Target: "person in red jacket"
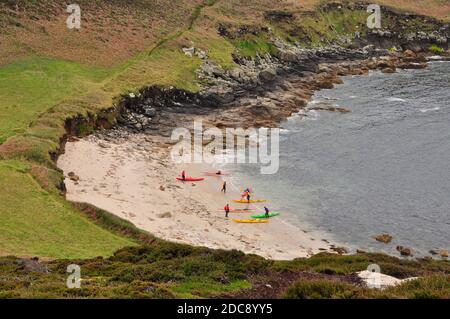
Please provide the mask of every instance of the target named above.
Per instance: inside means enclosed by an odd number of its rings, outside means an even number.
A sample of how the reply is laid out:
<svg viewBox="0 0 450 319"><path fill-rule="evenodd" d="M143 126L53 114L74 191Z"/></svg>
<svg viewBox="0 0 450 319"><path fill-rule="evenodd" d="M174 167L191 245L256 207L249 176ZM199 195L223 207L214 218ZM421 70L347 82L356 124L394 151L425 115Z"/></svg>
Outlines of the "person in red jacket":
<svg viewBox="0 0 450 319"><path fill-rule="evenodd" d="M224 208L225 212L225 217L228 218L228 213L229 215L230 209L229 204L226 204Z"/></svg>

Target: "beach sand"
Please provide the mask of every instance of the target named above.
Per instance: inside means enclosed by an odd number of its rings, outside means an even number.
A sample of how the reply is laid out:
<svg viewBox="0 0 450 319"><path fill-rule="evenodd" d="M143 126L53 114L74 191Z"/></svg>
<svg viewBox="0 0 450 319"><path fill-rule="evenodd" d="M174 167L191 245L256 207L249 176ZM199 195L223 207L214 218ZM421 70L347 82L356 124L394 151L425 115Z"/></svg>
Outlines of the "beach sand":
<svg viewBox="0 0 450 319"><path fill-rule="evenodd" d="M233 203L232 199L240 199L240 190L250 185L237 185L235 179L228 183L228 190L226 194L220 192L222 184L228 177L205 176L204 172L214 170L211 166L204 164L174 164L169 157L169 146L143 134L130 134L124 138L106 140L96 135L92 135L74 142L67 142L64 153L58 158L58 167L64 171L67 190L67 200L88 203L105 210L131 222L140 228L162 239L212 248L235 249L272 259L287 260L299 257L308 257L322 250L329 249L329 245L296 227L285 222L281 216L273 218L266 224L243 224L234 222L233 219L248 219L252 215L263 211L261 204L248 206L253 210L247 213L230 213L226 219L223 208L227 202L233 208L244 208L248 205ZM205 177L203 182L180 182L175 179L184 168L188 176ZM78 181L71 180L68 176L71 171L79 177Z"/></svg>

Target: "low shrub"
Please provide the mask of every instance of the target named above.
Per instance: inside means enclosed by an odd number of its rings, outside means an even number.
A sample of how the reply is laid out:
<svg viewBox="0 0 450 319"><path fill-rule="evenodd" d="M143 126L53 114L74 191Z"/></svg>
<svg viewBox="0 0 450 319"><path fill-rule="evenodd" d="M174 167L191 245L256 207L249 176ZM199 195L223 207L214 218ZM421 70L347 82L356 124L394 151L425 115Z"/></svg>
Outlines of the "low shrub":
<svg viewBox="0 0 450 319"><path fill-rule="evenodd" d="M309 280L307 281L302 279L298 281L289 288L284 297L288 299L318 299L357 298L360 296L360 292L361 288L359 288L351 284L339 281L327 280L321 279Z"/></svg>
<svg viewBox="0 0 450 319"><path fill-rule="evenodd" d="M434 44L429 47L429 51L436 54L441 54L445 52L445 50L441 47L435 44Z"/></svg>

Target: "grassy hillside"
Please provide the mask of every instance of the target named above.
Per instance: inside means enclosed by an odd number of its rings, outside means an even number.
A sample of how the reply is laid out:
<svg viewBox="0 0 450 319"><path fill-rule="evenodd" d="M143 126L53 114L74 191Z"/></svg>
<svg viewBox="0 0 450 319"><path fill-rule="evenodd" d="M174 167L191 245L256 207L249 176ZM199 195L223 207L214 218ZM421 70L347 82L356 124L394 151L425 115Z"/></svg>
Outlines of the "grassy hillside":
<svg viewBox="0 0 450 319"><path fill-rule="evenodd" d="M121 247L133 245L132 241L117 236L94 224L73 207L64 202L56 190L60 175L48 153L57 149L60 137L64 132L64 119L111 106L114 97L129 89L135 89L146 83L178 84L183 88L182 77L187 74L186 83L192 83L195 61L185 59L180 53L172 53L155 37L158 32L177 34L188 28L196 4L168 2L166 9L171 8L165 15L144 2L133 2L132 7L121 1L114 1L105 8L104 2L81 2L84 14L92 17L98 9L104 13L93 23L97 28L106 21L119 19L118 14L137 23L143 11L160 16L150 21L157 22L165 17L160 28L152 29L154 38L147 41L148 47L129 51L130 37L126 35L127 28L120 22L124 34L116 39L124 41L124 51L114 43L113 48L100 48L89 33L94 31L97 37L102 33L95 28L84 34L70 34L66 28L56 29L56 21L64 22L64 7L56 1L9 1L0 5L0 22L7 30L2 34L1 61L5 62L0 68L0 144L0 159L2 191L1 195L0 223L2 228L0 254L33 255L55 258L86 258L100 255L107 256ZM143 75L140 71L143 64L150 68L161 68L159 74ZM175 70L180 65L187 68L174 75L165 75L165 69L172 64ZM135 40L144 46L141 40L143 33L135 29ZM73 51L70 43L73 39L81 51ZM156 61L160 57L168 61L165 67ZM68 43L59 43L66 35ZM11 167L11 163L22 168L18 170ZM30 168L39 173L31 175ZM126 71L128 75L118 76ZM44 27L46 32L39 32ZM60 36L58 31L66 34ZM100 56L102 49L104 56Z"/></svg>
<svg viewBox="0 0 450 319"><path fill-rule="evenodd" d="M233 68L232 52L250 56L271 50L265 33L233 39L219 36L216 27L221 23L232 27L237 25L270 26L284 38L302 41L301 34L305 33L310 44L331 40L354 30L355 25L364 21L362 12L324 13L310 13L314 6L324 1L220 0L146 0L132 1L122 0L104 1L78 0L82 10L82 30L66 29L65 2L54 0L31 1L19 0L0 1L0 138L0 169L2 186L0 216L1 233L0 253L7 254L78 258L99 255L109 255L117 248L130 245L130 241L101 229L89 220L77 209L63 201L56 188L61 176L49 154L57 151L61 135L65 133L64 120L78 115L94 114L112 105L117 97L124 93L152 84L172 85L194 91L199 89L194 72L201 63L200 59L186 57L180 48L194 45L207 51L210 58L226 68ZM449 5L435 0L423 1L380 1L402 9L448 18ZM266 9L291 11L298 20L288 25L273 23L265 18ZM292 27L297 27L305 32L290 32ZM89 132L89 128L84 128L84 133Z"/></svg>
<svg viewBox="0 0 450 319"><path fill-rule="evenodd" d="M450 271L450 263L443 261L400 261L393 257L374 254L362 254L354 256L339 256L322 253L307 259L298 259L291 262L273 262L254 255L248 255L235 251L212 250L184 245L163 242L157 240L149 246L121 249L108 259L61 260L43 263L18 260L14 258L0 258L0 298L14 297L27 298L156 298L195 298L218 297L265 298L448 298L450 291L449 275ZM421 275L422 279L381 291L364 288L352 273L363 270L371 263L379 264L386 274L402 278ZM65 286L67 265L73 263L80 265L82 274L82 289L69 289Z"/></svg>
<svg viewBox="0 0 450 319"><path fill-rule="evenodd" d="M46 191L39 186L30 173L31 167L21 162L11 161L0 161L0 180L5 188L0 194L0 221L0 254L12 254L26 256L42 256L56 258L90 258L98 256L108 256L113 254L116 250L125 246L133 246L137 244L113 234L94 224L85 217L74 211L70 204Z"/></svg>

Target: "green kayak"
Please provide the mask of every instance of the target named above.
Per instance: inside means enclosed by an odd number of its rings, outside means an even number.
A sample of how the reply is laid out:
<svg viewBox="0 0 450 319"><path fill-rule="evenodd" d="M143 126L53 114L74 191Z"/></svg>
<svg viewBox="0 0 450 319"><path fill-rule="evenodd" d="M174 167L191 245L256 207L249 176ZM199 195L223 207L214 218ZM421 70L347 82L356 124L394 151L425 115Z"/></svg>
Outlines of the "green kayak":
<svg viewBox="0 0 450 319"><path fill-rule="evenodd" d="M250 217L254 218L258 218L257 219L270 217L274 217L280 215L278 212L272 212L274 213L269 213L269 215L267 216L264 214L258 215L254 215Z"/></svg>

